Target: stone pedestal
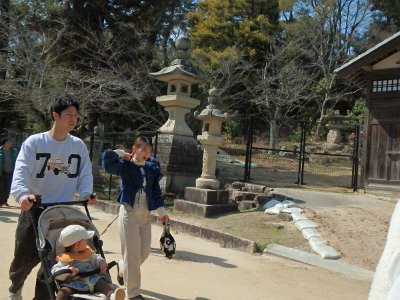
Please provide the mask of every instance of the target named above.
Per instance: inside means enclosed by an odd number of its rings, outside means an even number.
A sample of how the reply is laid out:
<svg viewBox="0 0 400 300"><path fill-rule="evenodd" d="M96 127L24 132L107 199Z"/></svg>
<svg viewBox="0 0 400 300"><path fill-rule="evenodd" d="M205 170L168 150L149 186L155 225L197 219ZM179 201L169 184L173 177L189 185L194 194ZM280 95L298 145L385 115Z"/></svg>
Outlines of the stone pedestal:
<svg viewBox="0 0 400 300"><path fill-rule="evenodd" d="M229 191L225 190L215 190L193 187L186 187L184 199L176 199L174 202L174 209L180 211L191 213L205 217L209 217L214 215L221 214L229 212L234 212L238 211L238 207L236 203L230 202L229 197Z"/></svg>
<svg viewBox="0 0 400 300"><path fill-rule="evenodd" d="M101 162L100 164L101 153L103 145L103 140L99 139L96 137L93 142L92 157L92 169L93 177L95 178L100 176L100 172ZM91 141L90 137L88 137L84 139L84 141L88 149L90 150L91 145Z"/></svg>
<svg viewBox="0 0 400 300"><path fill-rule="evenodd" d="M203 158L202 170L201 177L196 179L196 187L200 188L211 189L220 189L220 181L216 179L215 173L216 171L216 165L218 145L222 144L223 140L223 137L211 135L208 132L198 136L198 140L202 143L204 147Z"/></svg>
<svg viewBox="0 0 400 300"><path fill-rule="evenodd" d="M164 193L168 192L169 193L179 194L188 186L194 186L197 178L201 173L201 157L202 153L197 141L193 137L168 134L158 134L157 153L157 160L159 160L163 176L160 182L161 189Z"/></svg>

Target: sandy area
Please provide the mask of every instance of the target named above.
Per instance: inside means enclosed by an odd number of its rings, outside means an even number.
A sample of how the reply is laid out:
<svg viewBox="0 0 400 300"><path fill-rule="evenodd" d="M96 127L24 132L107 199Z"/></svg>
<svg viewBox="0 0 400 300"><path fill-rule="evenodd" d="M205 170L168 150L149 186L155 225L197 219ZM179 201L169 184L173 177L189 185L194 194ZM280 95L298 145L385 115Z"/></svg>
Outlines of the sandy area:
<svg viewBox="0 0 400 300"><path fill-rule="evenodd" d="M321 225L318 230L321 234L329 243L333 247L343 254L342 261L374 271L377 264L382 253L385 243L391 217L395 204L387 201L382 207L362 207L358 206L340 207L328 207L306 208L305 212L308 217Z"/></svg>

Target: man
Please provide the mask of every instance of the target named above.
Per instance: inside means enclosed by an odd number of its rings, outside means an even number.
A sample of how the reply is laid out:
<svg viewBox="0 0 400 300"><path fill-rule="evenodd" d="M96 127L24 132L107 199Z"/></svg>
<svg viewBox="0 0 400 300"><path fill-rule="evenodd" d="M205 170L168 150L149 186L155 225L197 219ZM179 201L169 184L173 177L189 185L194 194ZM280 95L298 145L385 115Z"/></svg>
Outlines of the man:
<svg viewBox="0 0 400 300"><path fill-rule="evenodd" d="M8 138L4 138L1 140L0 153L0 207L9 207L8 201L11 185L12 175L16 159L18 154L18 150L13 147L13 142Z"/></svg>
<svg viewBox="0 0 400 300"><path fill-rule="evenodd" d="M73 98L68 95L54 99L49 112L53 119L53 125L49 131L30 136L23 144L16 162L11 190L12 195L21 208L16 234L14 257L10 267L9 275L11 283L7 300L22 300L21 292L24 282L31 271L40 261L36 247L35 236L29 210L32 208L34 214L39 215L43 210L32 207L36 199L36 195L40 195L42 203L64 202L74 200L76 192L80 194L81 199L87 199L90 204L94 204L97 199L91 199L93 184L92 169L87 148L82 140L69 134L77 125L79 105ZM50 299L47 288L42 279L42 274L40 270L37 275L34 300L43 300Z"/></svg>

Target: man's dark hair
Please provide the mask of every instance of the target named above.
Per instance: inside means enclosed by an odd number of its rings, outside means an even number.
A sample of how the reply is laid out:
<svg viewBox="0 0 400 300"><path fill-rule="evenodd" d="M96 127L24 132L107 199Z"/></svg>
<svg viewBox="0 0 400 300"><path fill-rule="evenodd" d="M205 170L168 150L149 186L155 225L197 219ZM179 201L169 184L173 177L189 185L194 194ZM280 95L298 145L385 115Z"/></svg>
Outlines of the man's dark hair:
<svg viewBox="0 0 400 300"><path fill-rule="evenodd" d="M79 110L79 103L70 95L62 95L64 96L59 96L54 99L53 102L50 107L50 114L54 120L52 113L55 112L59 115L61 115L61 112L68 108L68 107L73 106L75 107L78 112Z"/></svg>
<svg viewBox="0 0 400 300"><path fill-rule="evenodd" d="M6 138L2 138L1 141L1 146L3 146L6 142L10 140L10 138L4 137Z"/></svg>

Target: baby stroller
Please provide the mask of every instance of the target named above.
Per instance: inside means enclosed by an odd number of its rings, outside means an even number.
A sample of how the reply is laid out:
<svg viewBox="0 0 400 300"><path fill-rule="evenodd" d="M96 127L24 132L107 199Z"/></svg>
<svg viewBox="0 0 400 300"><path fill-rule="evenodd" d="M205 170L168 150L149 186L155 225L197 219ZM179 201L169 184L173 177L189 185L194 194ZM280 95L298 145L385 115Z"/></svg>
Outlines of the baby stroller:
<svg viewBox="0 0 400 300"><path fill-rule="evenodd" d="M61 232L66 226L74 224L80 225L87 229L95 232L92 240L88 243L96 253L100 254L104 259L104 253L102 249L103 242L100 240L100 236L91 219L87 205L87 201L75 201L59 203L47 203L43 206L40 202L40 197L37 197L36 208L45 208L39 218L31 209L31 215L36 237L36 243L41 264L43 270L44 276L51 300L56 299L56 293L60 287L60 282L54 278L65 273L70 273L70 270L62 270L52 275L51 268L56 262L56 256L65 250L58 241ZM70 297L70 300L88 299L99 300L108 300L108 297L99 293L94 294L75 294ZM88 272L78 274L82 277L100 273L99 269ZM107 281L111 283L110 276L108 272L103 274ZM114 261L108 264L108 270L118 264ZM84 206L85 212L77 206Z"/></svg>

